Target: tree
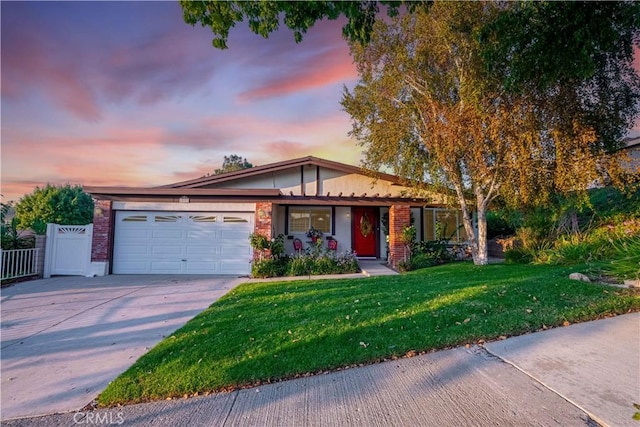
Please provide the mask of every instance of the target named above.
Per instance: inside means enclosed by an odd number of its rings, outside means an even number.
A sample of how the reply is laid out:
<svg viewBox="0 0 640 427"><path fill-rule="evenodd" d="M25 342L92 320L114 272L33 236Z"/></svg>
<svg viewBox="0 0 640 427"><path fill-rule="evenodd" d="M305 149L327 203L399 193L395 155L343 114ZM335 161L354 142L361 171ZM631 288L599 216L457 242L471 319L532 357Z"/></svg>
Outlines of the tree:
<svg viewBox="0 0 640 427"><path fill-rule="evenodd" d="M10 202L0 202L0 224L2 224L3 225L7 223L7 218L8 220L9 213L13 207L13 201L8 201ZM0 193L0 197L4 197L1 195Z"/></svg>
<svg viewBox="0 0 640 427"><path fill-rule="evenodd" d="M318 21L324 19L334 20L341 16L346 17L348 22L343 28L343 35L350 40L368 41L373 24L379 11L379 5L386 5L388 16L397 15L399 6L405 2L399 1L303 1L224 1L212 0L198 1L180 0L184 21L192 26L199 22L204 27L209 27L214 34L213 47L226 50L229 31L237 23L247 20L250 30L268 39L269 34L278 30L282 21L293 32L296 42L302 41L303 34ZM412 10L429 4L428 0L406 2L408 9Z"/></svg>
<svg viewBox="0 0 640 427"><path fill-rule="evenodd" d="M524 84L514 91L504 87L505 75L486 65L487 38L480 37L487 27L509 11L509 4L470 2L436 3L427 11L418 11L393 19L390 23L376 22L368 45L351 42L351 51L360 75L360 83L350 92L345 88L342 104L353 120L352 134L364 148L365 163L376 170L386 165L415 186L427 184L454 189L476 264L487 264L486 213L492 201L501 194L512 203L543 203L552 193L582 190L602 175L605 166L612 175L616 170L614 161L607 165L600 157L604 147L600 136L608 131L612 134L626 119L637 114L638 95L637 75L633 74L625 83L616 82L632 97L630 103L608 103L609 97L598 97L603 89L611 86L607 73L594 71L589 78L578 78L573 72L571 78L555 79L544 85ZM472 222L473 205L476 211L478 230L476 237ZM625 58L616 64L621 70L630 62ZM612 123L606 121L606 117L618 118ZM605 120L598 120L598 111Z"/></svg>
<svg viewBox="0 0 640 427"><path fill-rule="evenodd" d="M53 223L65 225L84 225L92 222L94 205L91 196L83 192L82 187L67 184L63 186L55 186L48 184L43 188L37 187L32 193L21 198L15 206L17 227L21 229L33 229L43 223Z"/></svg>
<svg viewBox="0 0 640 427"><path fill-rule="evenodd" d="M35 242L33 236L26 236L19 232L16 226L17 222L15 217L8 218L12 209L13 201L6 202L0 202L0 245L3 250L22 249L34 247Z"/></svg>
<svg viewBox="0 0 640 427"><path fill-rule="evenodd" d="M213 174L218 174L230 172L249 168L253 168L253 164L249 163L246 158L241 158L243 157L233 154L229 156L224 156L224 160L221 168L215 170Z"/></svg>
<svg viewBox="0 0 640 427"><path fill-rule="evenodd" d="M342 33L350 41L362 82L350 93L346 90L342 105L354 118L353 135L363 144L368 167L390 166L412 184L428 183L453 187L463 212L466 232L472 237L470 200L474 200L478 217L478 239L471 238L475 263L486 263L485 209L500 194L509 202L533 204L547 201L551 193L580 190L606 172L615 179L616 159L598 158L601 154L614 152L620 145L620 138L638 115L640 81L632 66L632 47L639 42L640 2L512 2L478 3L386 2L393 25L374 21L379 8L371 2L202 2L182 2L185 22L210 27L216 37L214 47L225 48L229 29L246 18L252 31L265 37L278 29L281 21L293 31L297 41L319 19L335 19L342 14L349 20ZM405 3L407 12L397 17L400 5Z"/></svg>
<svg viewBox="0 0 640 427"><path fill-rule="evenodd" d="M638 76L633 66L633 47L640 42L640 2L619 1L613 2L516 2L512 3L480 32L480 38L484 45L482 54L486 68L499 77L505 90L537 92L541 96L549 96L558 85L575 84L576 80L583 83L580 93L580 102L593 104L588 107L594 116L590 118L591 125L596 127L603 150L614 151L621 148L622 139L638 113ZM614 104L615 108L605 109L595 107L599 105Z"/></svg>

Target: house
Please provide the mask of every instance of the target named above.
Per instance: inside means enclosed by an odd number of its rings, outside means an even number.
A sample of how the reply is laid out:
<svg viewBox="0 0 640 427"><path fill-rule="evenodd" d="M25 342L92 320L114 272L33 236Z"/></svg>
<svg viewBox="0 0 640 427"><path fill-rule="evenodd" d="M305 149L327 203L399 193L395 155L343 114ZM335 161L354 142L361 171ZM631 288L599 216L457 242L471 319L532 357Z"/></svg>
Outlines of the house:
<svg viewBox="0 0 640 427"><path fill-rule="evenodd" d="M625 161L624 166L627 172L631 173L636 174L640 173L640 136L636 136L634 137L628 137L623 140L625 145L623 149L626 153L628 157L628 161Z"/></svg>
<svg viewBox="0 0 640 427"><path fill-rule="evenodd" d="M459 211L445 209L444 196L434 193L422 198L413 197L397 176L381 173L374 173L354 166L313 157L305 157L222 174L202 177L159 187L143 188L119 187L84 187L85 191L95 198L94 228L91 257L93 274L222 274L245 275L250 272L250 261L254 255L248 238L251 233L260 233L270 239L279 234L285 235L286 252L294 253L293 241L299 239L305 246L312 243L306 232L312 227L323 232L324 241L336 240L339 252L354 250L359 257L388 259L393 266L403 259L405 249L401 240L401 230L412 221L417 228L417 239L434 240L443 223L453 236L452 240L466 241Z"/></svg>

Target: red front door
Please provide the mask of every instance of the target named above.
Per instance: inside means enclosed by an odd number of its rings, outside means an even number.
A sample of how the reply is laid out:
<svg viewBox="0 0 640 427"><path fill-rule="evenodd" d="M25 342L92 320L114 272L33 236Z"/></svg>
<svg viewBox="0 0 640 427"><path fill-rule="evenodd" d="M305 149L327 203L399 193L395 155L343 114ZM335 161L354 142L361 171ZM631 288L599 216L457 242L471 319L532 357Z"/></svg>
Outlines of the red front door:
<svg viewBox="0 0 640 427"><path fill-rule="evenodd" d="M353 219L352 226L354 238L352 243L357 256L370 257L375 257L377 254L378 209L376 208L358 207L352 209L352 217Z"/></svg>

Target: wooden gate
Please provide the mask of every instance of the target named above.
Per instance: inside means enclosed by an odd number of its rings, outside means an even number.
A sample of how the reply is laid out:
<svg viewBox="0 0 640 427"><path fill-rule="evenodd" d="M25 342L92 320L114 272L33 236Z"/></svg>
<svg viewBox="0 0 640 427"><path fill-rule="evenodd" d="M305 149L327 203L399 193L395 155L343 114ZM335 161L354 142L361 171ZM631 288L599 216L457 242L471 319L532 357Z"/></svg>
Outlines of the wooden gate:
<svg viewBox="0 0 640 427"><path fill-rule="evenodd" d="M48 224L45 256L44 277L47 278L53 275L75 275L90 276L90 267L91 249L93 225L68 225Z"/></svg>

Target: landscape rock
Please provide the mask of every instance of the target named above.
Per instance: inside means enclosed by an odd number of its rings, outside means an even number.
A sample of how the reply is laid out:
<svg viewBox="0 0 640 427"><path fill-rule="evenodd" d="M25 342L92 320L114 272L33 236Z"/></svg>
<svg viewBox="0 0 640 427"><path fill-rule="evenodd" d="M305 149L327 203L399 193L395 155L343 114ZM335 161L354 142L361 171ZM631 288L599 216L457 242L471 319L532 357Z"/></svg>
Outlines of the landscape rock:
<svg viewBox="0 0 640 427"><path fill-rule="evenodd" d="M569 275L569 279L574 280L587 282L591 282L591 281L588 276L584 275L585 274L574 272L576 273L572 273Z"/></svg>
<svg viewBox="0 0 640 427"><path fill-rule="evenodd" d="M626 287L631 287L640 288L640 280L624 280L624 285L628 286Z"/></svg>

